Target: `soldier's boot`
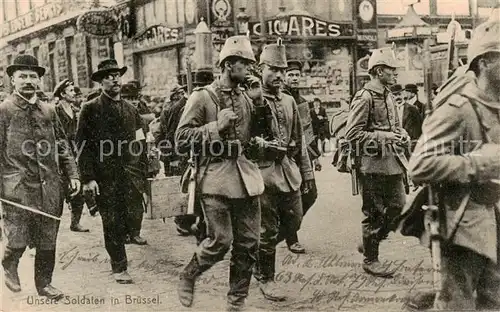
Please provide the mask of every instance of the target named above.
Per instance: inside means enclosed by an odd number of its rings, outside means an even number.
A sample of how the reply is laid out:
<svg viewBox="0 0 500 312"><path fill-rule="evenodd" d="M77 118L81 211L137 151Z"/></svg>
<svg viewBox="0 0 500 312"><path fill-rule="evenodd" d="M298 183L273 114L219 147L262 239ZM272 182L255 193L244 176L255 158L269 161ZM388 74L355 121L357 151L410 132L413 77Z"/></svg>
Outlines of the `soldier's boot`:
<svg viewBox="0 0 500 312"><path fill-rule="evenodd" d="M37 250L35 257L35 272L34 276L35 280L35 284L37 291L40 296L44 296L50 299L54 300L58 300L64 297L64 293L51 285L53 272L55 265L55 250Z"/></svg>
<svg viewBox="0 0 500 312"><path fill-rule="evenodd" d="M179 282L177 290L179 299L182 305L189 308L192 304L194 296L194 289L196 278L209 268L209 266L200 266L195 253L191 260L181 273Z"/></svg>
<svg viewBox="0 0 500 312"><path fill-rule="evenodd" d="M364 254L364 246L363 242L360 242L357 247L357 251L361 254ZM388 238L389 233L384 233L381 237L380 241L384 240Z"/></svg>
<svg viewBox="0 0 500 312"><path fill-rule="evenodd" d="M82 213L83 209L83 204L81 205L71 205L71 221L70 230L74 232L90 232L90 230L81 226L80 223Z"/></svg>
<svg viewBox="0 0 500 312"><path fill-rule="evenodd" d="M260 251L256 268L256 272L255 276L259 283L259 287L261 292L266 299L272 301L277 301L277 302L286 300L286 296L283 291L276 283L274 280L275 266L275 254L267 254L265 255Z"/></svg>
<svg viewBox="0 0 500 312"><path fill-rule="evenodd" d="M248 295L252 276L252 267L247 263L250 261L239 261L239 263L232 262L230 265L229 280L229 291L227 295L227 311L242 311L244 308L246 299ZM232 258L239 257L234 255L233 255Z"/></svg>
<svg viewBox="0 0 500 312"><path fill-rule="evenodd" d="M427 310L432 308L435 301L436 295L437 294L433 291L430 291L426 292L418 292L415 294L409 297L406 303L407 306L413 309L418 310Z"/></svg>
<svg viewBox="0 0 500 312"><path fill-rule="evenodd" d="M24 252L25 248L15 248L5 247L4 255L2 261L2 265L4 269L5 278L4 282L8 289L9 289L13 292L20 292L21 288L20 281L18 273L18 267L19 261L22 256Z"/></svg>
<svg viewBox="0 0 500 312"><path fill-rule="evenodd" d="M364 260L362 266L365 272L374 276L381 277L391 277L395 274L395 269L382 265L378 259L379 249L379 241L371 237L365 238L364 236L363 240L364 254Z"/></svg>

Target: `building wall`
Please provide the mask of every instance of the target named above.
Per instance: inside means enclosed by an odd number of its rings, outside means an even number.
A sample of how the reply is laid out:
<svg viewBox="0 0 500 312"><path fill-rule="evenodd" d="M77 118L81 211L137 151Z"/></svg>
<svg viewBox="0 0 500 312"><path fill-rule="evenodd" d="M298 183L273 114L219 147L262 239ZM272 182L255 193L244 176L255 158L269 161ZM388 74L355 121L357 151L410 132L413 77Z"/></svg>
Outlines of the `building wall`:
<svg viewBox="0 0 500 312"><path fill-rule="evenodd" d="M58 82L67 78L78 82L84 89L91 86L88 77L91 57L90 53L92 46L85 37L76 31L76 18L84 9L72 1L67 0L55 1L31 0L19 0L15 1L2 1L0 16L0 51L2 58L0 65L0 71L4 71L17 54L31 54L38 58L40 64L48 69L42 80L42 90L50 93ZM7 86L11 83L4 76L5 85Z"/></svg>

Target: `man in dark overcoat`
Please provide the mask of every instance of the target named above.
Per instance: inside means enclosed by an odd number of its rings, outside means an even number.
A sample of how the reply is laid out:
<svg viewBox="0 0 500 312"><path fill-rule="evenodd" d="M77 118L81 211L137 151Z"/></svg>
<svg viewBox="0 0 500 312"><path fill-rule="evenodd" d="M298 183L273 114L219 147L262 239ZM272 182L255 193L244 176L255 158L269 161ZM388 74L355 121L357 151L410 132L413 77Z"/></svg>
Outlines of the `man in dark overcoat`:
<svg viewBox="0 0 500 312"><path fill-rule="evenodd" d="M38 294L53 299L63 298L63 293L51 285L56 255L56 243L62 210L63 190L62 181L68 181L74 194L80 191L80 187L75 162L69 149L68 142L53 106L41 102L35 94L41 78L45 72L45 68L39 66L36 58L25 54L15 58L13 64L7 67L7 74L11 79L14 91L0 105L0 197L50 215L44 215L23 209L3 202L3 216L6 244L2 263L5 274L4 282L11 291L20 292L21 288L17 270L19 261L27 246L36 247L35 264L35 284Z"/></svg>
<svg viewBox="0 0 500 312"><path fill-rule="evenodd" d="M91 75L91 79L101 84L102 92L98 97L84 104L81 110L76 137L77 146L81 150L78 160L78 166L85 192L94 196L102 219L105 245L107 251L110 256L112 271L117 283L132 283L132 279L127 271L127 257L125 247L126 236L131 229L139 230L142 219L143 194L146 189L147 150L142 120L138 110L131 104L120 98L121 77L128 67L119 67L115 59L109 59L101 62L98 66L98 70ZM136 218L128 218L128 214L137 214ZM129 220L136 220L136 224L130 224Z"/></svg>

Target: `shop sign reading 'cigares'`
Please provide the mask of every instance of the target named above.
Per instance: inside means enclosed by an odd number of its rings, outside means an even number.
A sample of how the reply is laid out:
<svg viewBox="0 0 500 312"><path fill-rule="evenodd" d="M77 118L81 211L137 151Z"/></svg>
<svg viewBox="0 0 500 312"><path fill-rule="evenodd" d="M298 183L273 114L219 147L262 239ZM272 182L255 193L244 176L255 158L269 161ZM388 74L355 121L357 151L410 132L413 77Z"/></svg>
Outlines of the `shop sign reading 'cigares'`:
<svg viewBox="0 0 500 312"><path fill-rule="evenodd" d="M183 27L172 28L162 25L156 25L152 26L139 35L133 38L133 44L134 50L142 50L154 48L163 46L171 44L175 44L179 43L184 40L183 31Z"/></svg>
<svg viewBox="0 0 500 312"><path fill-rule="evenodd" d="M285 30L284 34L280 32L280 19L273 19L266 21L266 29L267 35L274 35L286 37L328 37L332 38L337 37L352 37L354 34L352 23L337 23L325 21L310 16L300 15L291 15L287 17ZM250 36L261 36L261 22L250 22L249 25Z"/></svg>

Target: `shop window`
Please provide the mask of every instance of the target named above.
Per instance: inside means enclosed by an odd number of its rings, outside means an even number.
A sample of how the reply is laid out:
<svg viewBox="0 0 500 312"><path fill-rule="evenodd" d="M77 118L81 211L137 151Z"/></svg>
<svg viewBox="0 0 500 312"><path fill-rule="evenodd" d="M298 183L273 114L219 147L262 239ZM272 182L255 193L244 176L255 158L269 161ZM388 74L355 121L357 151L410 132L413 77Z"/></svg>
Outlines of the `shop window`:
<svg viewBox="0 0 500 312"><path fill-rule="evenodd" d="M407 5L408 1L382 0L377 0L377 15L405 15L407 11L408 7ZM420 2L413 5L416 12L420 15L430 15L430 0L420 0ZM415 2L414 0L409 2Z"/></svg>
<svg viewBox="0 0 500 312"><path fill-rule="evenodd" d="M140 62L139 61L140 76L141 80L145 86L142 91L144 95L157 96L168 96L170 93L170 89L177 83L178 67L178 52L176 48L152 53L145 53L139 56Z"/></svg>
<svg viewBox="0 0 500 312"><path fill-rule="evenodd" d="M138 6L136 9L136 14L137 28L138 32L139 32L143 31L146 27L144 10L144 6Z"/></svg>
<svg viewBox="0 0 500 312"><path fill-rule="evenodd" d="M154 2L149 2L144 5L145 17L145 27L147 28L149 27L157 24L156 21L156 14L154 4Z"/></svg>
<svg viewBox="0 0 500 312"><path fill-rule="evenodd" d="M4 9L4 2L3 2L1 3L0 4L0 25L4 23L5 22Z"/></svg>
<svg viewBox="0 0 500 312"><path fill-rule="evenodd" d="M185 15L184 4L184 0L174 0L172 1L176 1L177 8L176 13L177 11L177 18L179 25L183 25L185 21ZM173 0L164 0L168 3L169 3Z"/></svg>
<svg viewBox="0 0 500 312"><path fill-rule="evenodd" d="M21 16L29 12L30 10L30 2L28 1L13 1L17 3L18 16Z"/></svg>
<svg viewBox="0 0 500 312"><path fill-rule="evenodd" d="M50 78L49 85L49 89L52 90L55 88L55 75L56 71L55 54L55 42L52 42L48 44L49 54L49 69L51 80Z"/></svg>
<svg viewBox="0 0 500 312"><path fill-rule="evenodd" d="M303 64L303 72L299 86L301 94L307 99L311 101L316 97L320 98L329 108L334 108L340 105L341 100L348 100L351 94L350 85L350 81L352 69L352 58L350 50L347 46L340 46L336 43L331 45L327 45L323 42L314 42L316 43L298 44L291 44L287 45L287 58L291 60L300 60Z"/></svg>
<svg viewBox="0 0 500 312"><path fill-rule="evenodd" d="M38 47L33 47L33 56L39 60L40 60L39 57L39 47L37 46Z"/></svg>
<svg viewBox="0 0 500 312"><path fill-rule="evenodd" d="M177 17L178 6L176 1L169 1L167 0L168 3L165 10L166 18L165 16L167 25L178 25L178 15Z"/></svg>
<svg viewBox="0 0 500 312"><path fill-rule="evenodd" d="M469 0L436 0L437 10L437 14L440 15L446 15L448 16L453 14L454 13L459 16L467 16L470 14L469 7Z"/></svg>
<svg viewBox="0 0 500 312"><path fill-rule="evenodd" d="M45 3L48 1L46 0L30 0L31 4L32 9L33 8L38 7L45 5Z"/></svg>
<svg viewBox="0 0 500 312"><path fill-rule="evenodd" d="M73 37L66 37L65 40L66 55L66 59L68 66L68 75L69 79L73 81L77 81L77 62L76 57L74 57L76 54L75 46Z"/></svg>
<svg viewBox="0 0 500 312"><path fill-rule="evenodd" d="M10 21L16 18L17 16L17 12L16 1L2 1L4 6L4 10L5 16L6 21Z"/></svg>

